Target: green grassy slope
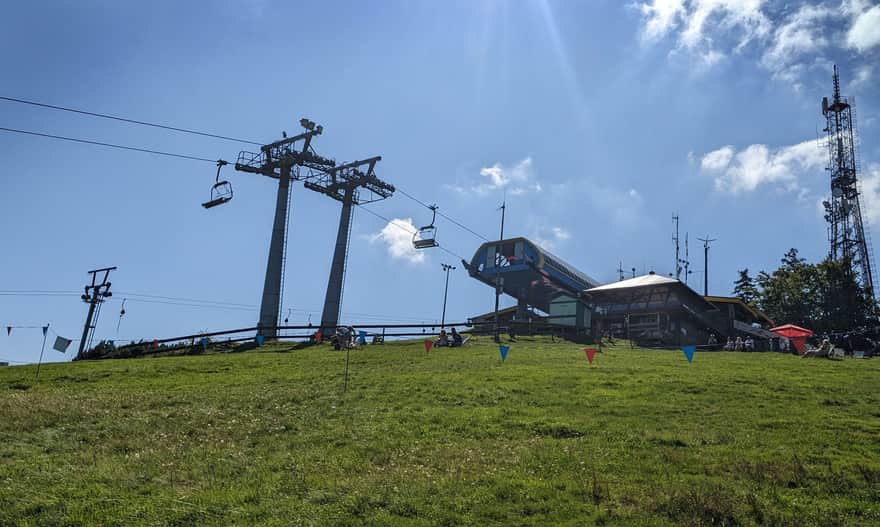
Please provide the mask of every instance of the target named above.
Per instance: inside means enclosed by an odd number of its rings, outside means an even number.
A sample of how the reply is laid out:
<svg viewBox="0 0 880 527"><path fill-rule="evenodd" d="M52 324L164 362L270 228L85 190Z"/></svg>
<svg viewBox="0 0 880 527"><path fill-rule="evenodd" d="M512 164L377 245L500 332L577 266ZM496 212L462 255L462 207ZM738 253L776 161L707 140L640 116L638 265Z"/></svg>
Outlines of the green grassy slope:
<svg viewBox="0 0 880 527"><path fill-rule="evenodd" d="M780 354L698 353L692 365L678 352L608 349L589 367L579 345L521 338L502 365L496 347L484 339L466 348L425 351L420 343L376 345L351 352L349 391L342 393L345 354L323 347L291 351L281 343L250 353L43 365L37 384L33 367L0 368L0 525L590 525L877 525L880 517L880 360L804 360Z"/></svg>

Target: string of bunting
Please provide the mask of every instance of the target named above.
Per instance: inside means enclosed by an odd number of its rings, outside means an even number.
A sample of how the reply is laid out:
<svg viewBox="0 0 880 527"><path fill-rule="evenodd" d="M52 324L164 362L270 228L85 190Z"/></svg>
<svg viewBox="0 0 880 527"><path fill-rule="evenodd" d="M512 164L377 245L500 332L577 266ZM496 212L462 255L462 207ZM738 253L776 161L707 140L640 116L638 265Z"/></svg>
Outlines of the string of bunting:
<svg viewBox="0 0 880 527"><path fill-rule="evenodd" d="M45 338L50 330L56 337L55 341L53 345L53 349L62 353L66 352L72 342L80 339L68 339L59 335L53 330L51 330L50 325L48 324L42 326L10 325L6 325L6 330L7 336L11 336L12 330L15 329L41 329L43 337Z"/></svg>

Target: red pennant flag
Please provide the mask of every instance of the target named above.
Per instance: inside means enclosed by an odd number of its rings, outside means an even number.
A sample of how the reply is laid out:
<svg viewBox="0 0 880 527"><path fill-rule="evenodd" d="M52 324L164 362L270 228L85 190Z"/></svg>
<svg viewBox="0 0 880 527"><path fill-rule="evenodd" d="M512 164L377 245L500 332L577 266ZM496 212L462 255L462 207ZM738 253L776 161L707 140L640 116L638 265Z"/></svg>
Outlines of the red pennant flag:
<svg viewBox="0 0 880 527"><path fill-rule="evenodd" d="M316 344L320 344L322 339L322 334L320 331L316 331L314 335L315 341Z"/></svg>
<svg viewBox="0 0 880 527"><path fill-rule="evenodd" d="M12 328L11 326L7 326L7 335L9 336L11 333Z"/></svg>
<svg viewBox="0 0 880 527"><path fill-rule="evenodd" d="M158 340L154 340L153 342L152 340L152 345L153 347L157 347L158 345Z"/></svg>
<svg viewBox="0 0 880 527"><path fill-rule="evenodd" d="M433 343L433 341L431 340L425 340L424 343L426 351L426 353L429 353L432 347Z"/></svg>
<svg viewBox="0 0 880 527"><path fill-rule="evenodd" d="M596 353L596 349L590 348L585 348L584 351L590 364L592 364L594 357Z"/></svg>

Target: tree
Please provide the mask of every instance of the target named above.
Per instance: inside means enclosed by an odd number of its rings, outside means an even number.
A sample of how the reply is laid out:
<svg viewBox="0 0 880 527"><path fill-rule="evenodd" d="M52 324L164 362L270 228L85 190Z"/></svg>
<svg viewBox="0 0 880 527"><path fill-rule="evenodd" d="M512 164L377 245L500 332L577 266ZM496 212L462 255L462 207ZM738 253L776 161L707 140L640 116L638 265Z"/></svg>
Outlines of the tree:
<svg viewBox="0 0 880 527"><path fill-rule="evenodd" d="M834 261L828 258L817 264L808 264L805 259L799 257L796 249L790 249L781 260L781 266L771 274L761 271L755 280L759 290L756 301L761 310L777 323L791 323L809 328L817 332L850 331L856 328L877 324L877 305L870 293L860 286L852 270L851 262L845 259ZM747 270L740 271L740 279L736 283L737 288L747 275Z"/></svg>
<svg viewBox="0 0 880 527"><path fill-rule="evenodd" d="M819 277L823 300L821 307L822 311L819 320L815 323L819 331L846 331L856 328L876 324L877 314L877 306L871 294L859 285L853 270L851 262L848 258L835 261L828 258L816 265Z"/></svg>
<svg viewBox="0 0 880 527"><path fill-rule="evenodd" d="M739 277L734 284L733 295L741 300L749 306L754 306L759 296L759 292L756 286L755 279L749 276L749 272L748 267L739 271Z"/></svg>
<svg viewBox="0 0 880 527"><path fill-rule="evenodd" d="M807 263L804 259L799 257L797 249L792 248L786 253L781 262L781 266L771 274L762 271L757 278L758 285L761 289L758 304L761 310L778 323L786 322L809 327L818 317L819 308L817 294L818 279L815 267Z"/></svg>

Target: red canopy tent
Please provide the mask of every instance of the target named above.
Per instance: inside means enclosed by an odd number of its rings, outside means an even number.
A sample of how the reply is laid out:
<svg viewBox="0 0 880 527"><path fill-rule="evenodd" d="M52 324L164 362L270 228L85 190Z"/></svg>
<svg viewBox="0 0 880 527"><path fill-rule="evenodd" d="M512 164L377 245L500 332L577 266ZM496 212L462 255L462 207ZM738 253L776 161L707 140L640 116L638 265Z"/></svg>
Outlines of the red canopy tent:
<svg viewBox="0 0 880 527"><path fill-rule="evenodd" d="M784 337L789 338L799 354L803 353L805 344L808 337L815 335L811 330L791 324L786 324L775 328L771 328L770 331Z"/></svg>

